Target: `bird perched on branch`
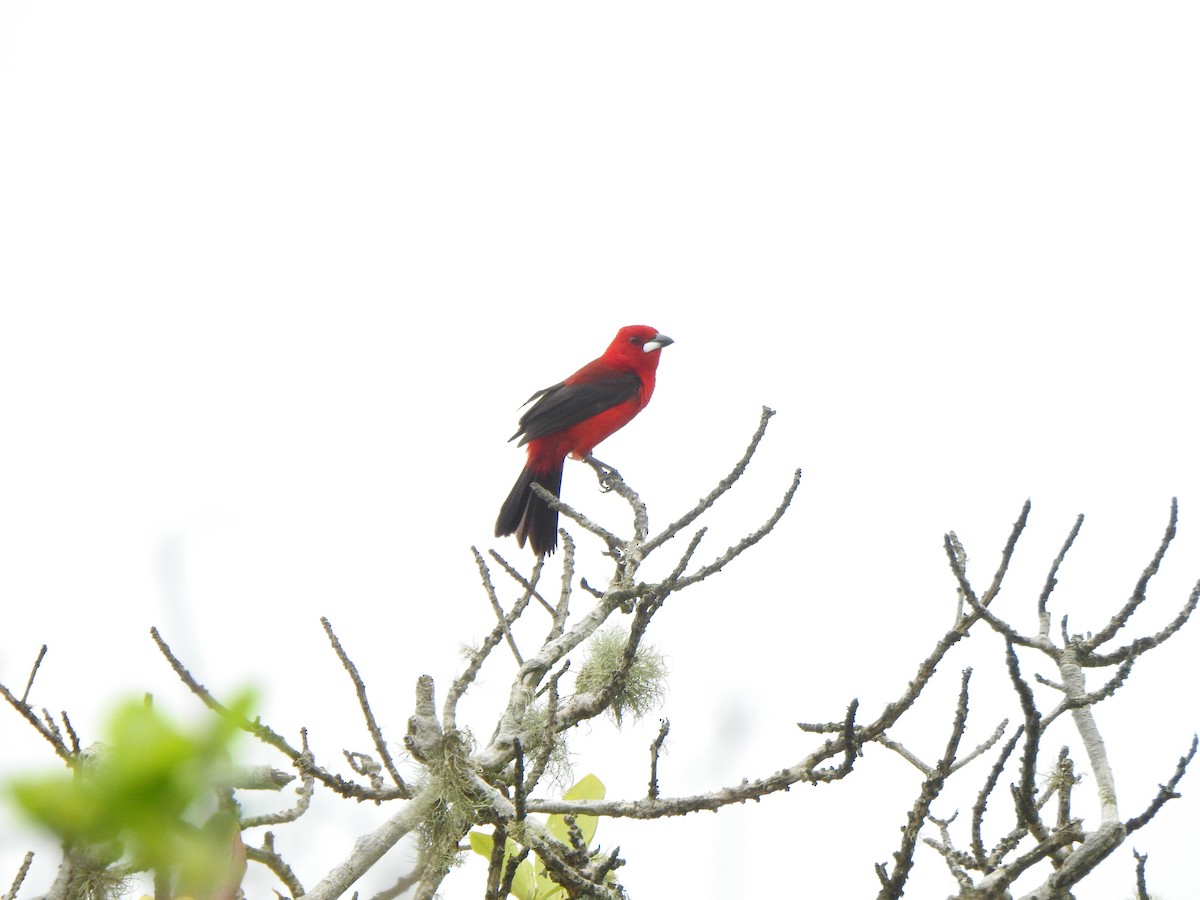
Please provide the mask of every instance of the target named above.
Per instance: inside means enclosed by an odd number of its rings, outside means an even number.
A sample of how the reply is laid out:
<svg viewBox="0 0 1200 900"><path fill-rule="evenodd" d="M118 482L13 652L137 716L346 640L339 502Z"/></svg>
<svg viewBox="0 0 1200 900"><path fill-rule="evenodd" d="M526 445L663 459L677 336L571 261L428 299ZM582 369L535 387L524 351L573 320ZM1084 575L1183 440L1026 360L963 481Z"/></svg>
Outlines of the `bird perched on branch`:
<svg viewBox="0 0 1200 900"><path fill-rule="evenodd" d="M564 461L568 453L579 460L590 456L594 447L625 425L647 405L655 388L655 375L662 348L674 342L650 326L634 325L621 328L604 354L559 383L535 393L524 405L532 404L520 418L517 431L510 440L521 438L519 445L528 445L526 465L501 508L494 532L497 537L515 534L520 547L528 540L534 553L540 556L550 553L556 548L558 512L531 489L535 482L557 497L560 493Z"/></svg>

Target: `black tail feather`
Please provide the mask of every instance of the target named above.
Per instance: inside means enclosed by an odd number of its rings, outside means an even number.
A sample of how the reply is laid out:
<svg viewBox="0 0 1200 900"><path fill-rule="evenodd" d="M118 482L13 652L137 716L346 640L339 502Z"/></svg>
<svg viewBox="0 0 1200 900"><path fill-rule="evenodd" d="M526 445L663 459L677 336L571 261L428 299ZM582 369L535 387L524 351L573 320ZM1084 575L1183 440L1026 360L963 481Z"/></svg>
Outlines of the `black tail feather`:
<svg viewBox="0 0 1200 900"><path fill-rule="evenodd" d="M495 536L500 537L515 533L519 546L524 546L527 538L534 553L540 556L553 553L557 544L557 532L558 512L550 506L533 491L531 485L536 482L557 497L560 493L563 469L561 465L551 471L534 473L527 467L523 470L503 504L495 526Z"/></svg>

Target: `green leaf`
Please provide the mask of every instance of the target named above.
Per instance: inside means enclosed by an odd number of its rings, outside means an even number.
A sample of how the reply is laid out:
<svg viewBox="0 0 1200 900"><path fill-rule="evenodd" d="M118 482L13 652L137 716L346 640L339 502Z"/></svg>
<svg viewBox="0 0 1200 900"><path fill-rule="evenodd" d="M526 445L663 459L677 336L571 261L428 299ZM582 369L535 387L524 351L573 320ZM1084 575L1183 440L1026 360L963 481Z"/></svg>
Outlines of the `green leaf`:
<svg viewBox="0 0 1200 900"><path fill-rule="evenodd" d="M236 819L214 815L204 827L193 824L212 801L214 790L228 783L229 745L237 727L220 717L210 716L198 727L185 729L145 702L133 701L120 706L109 720L105 741L98 750L85 755L75 772L17 778L6 786L26 814L69 844L89 846L121 846L135 866L173 874L195 894L231 877L231 862L237 831ZM235 715L244 716L250 707L248 693L232 708Z"/></svg>
<svg viewBox="0 0 1200 900"><path fill-rule="evenodd" d="M490 859L494 844L492 836L485 833L472 830L468 835L468 840L473 851L486 858Z"/></svg>
<svg viewBox="0 0 1200 900"><path fill-rule="evenodd" d="M535 856L532 866L528 860L521 863L514 878L511 893L521 900L566 900L568 894L566 890L543 873L545 869ZM605 787L599 778L593 774L587 774L563 795L563 800L602 800L605 795ZM570 847L569 830L563 816L555 813L547 818L547 830L559 841ZM481 832L471 831L468 836L472 850L482 856L490 858L493 846L493 837ZM590 845L597 828L598 820L596 816L582 815L575 818L585 843ZM506 841L505 862L519 851L516 845L510 840Z"/></svg>
<svg viewBox="0 0 1200 900"><path fill-rule="evenodd" d="M521 862L518 867L513 880L511 893L521 900L537 900L540 896L532 867L527 860Z"/></svg>
<svg viewBox="0 0 1200 900"><path fill-rule="evenodd" d="M511 894L522 900L536 900L544 895L539 893L534 872L528 861L522 861L518 866L513 880ZM494 844L493 836L482 832L472 830L468 835L468 840L473 851L490 860ZM506 840L504 865L520 852L520 848L510 839Z"/></svg>
<svg viewBox="0 0 1200 900"><path fill-rule="evenodd" d="M539 860L537 867L538 873L536 877L538 888L536 900L567 900L568 896L566 889L542 873L544 869Z"/></svg>
<svg viewBox="0 0 1200 900"><path fill-rule="evenodd" d="M589 773L569 789L563 796L563 800L602 800L605 795L605 787L598 777ZM570 847L569 830L562 815L555 814L548 817L547 828L554 837ZM576 819L576 823L586 844L590 845L597 829L598 821L597 816L579 815Z"/></svg>
<svg viewBox="0 0 1200 900"><path fill-rule="evenodd" d="M563 800L602 800L605 795L605 787L600 779L596 775L589 773L569 789L563 796Z"/></svg>

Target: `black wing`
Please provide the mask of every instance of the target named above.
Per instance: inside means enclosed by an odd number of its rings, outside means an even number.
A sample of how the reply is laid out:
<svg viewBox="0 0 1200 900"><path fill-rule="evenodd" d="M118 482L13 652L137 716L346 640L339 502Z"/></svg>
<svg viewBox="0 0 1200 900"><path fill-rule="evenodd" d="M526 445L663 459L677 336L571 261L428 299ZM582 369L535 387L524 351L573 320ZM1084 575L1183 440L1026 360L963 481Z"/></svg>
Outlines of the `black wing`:
<svg viewBox="0 0 1200 900"><path fill-rule="evenodd" d="M526 403L537 401L520 417L518 430L510 440L523 435L519 445L523 445L531 440L560 431L631 399L636 396L641 387L641 380L633 372L615 372L584 383L569 384L562 382L534 394Z"/></svg>

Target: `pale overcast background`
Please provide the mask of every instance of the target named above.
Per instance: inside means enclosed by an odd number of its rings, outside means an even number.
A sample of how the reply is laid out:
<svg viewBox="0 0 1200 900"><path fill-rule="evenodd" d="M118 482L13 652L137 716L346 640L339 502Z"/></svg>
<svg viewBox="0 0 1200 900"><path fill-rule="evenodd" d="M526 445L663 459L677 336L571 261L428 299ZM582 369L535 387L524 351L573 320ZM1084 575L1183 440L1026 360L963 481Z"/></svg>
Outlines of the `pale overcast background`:
<svg viewBox="0 0 1200 900"><path fill-rule="evenodd" d="M1161 628L1200 576L1196 301L1200 294L1200 12L1197 4L349 3L4 3L0 34L0 680L19 692L42 642L51 648L32 693L36 705L66 710L88 743L117 699L146 692L183 717L199 713L147 637L155 623L210 688L260 687L263 718L292 739L307 725L320 760L337 767L342 748L370 750L350 687L318 624L327 614L363 673L388 740L400 744L417 676L433 674L441 698L459 663L459 645L480 639L494 623L469 552L472 544L529 559L490 531L523 457L507 440L524 399L600 353L620 325L645 322L672 336L649 410L597 451L637 487L662 525L707 491L741 453L764 403L779 411L749 476L717 509L704 560L768 515L798 465L803 485L778 531L719 578L669 600L650 636L673 670L663 711L619 733L605 720L572 734L575 776L597 772L614 796L641 796L659 714L673 723L660 777L665 795L709 790L789 766L816 745L793 722L837 718L856 695L872 717L903 685L954 615L955 589L940 543L956 528L984 582L1026 497L1034 508L998 611L1028 630L1045 571L1079 511L1088 517L1051 606L1078 630L1095 629L1123 602L1160 539L1172 496L1180 497L1180 533L1132 633ZM677 821L602 821L597 840L622 847L632 897L876 896L873 863L890 861L920 778L900 759L873 747L851 780ZM1122 816L1142 810L1200 726L1198 622L1136 667L1130 685L1098 713L1116 768ZM1132 846L1150 853L1151 888L1169 900L1197 897L1200 770L1171 805L1078 894L1085 900L1133 895ZM968 744L1016 710L994 635L982 633L952 654L901 740L930 759L944 746L960 669L979 669ZM304 823L277 831L307 887L390 811L325 800ZM9 709L0 710L0 774L55 765L50 749ZM6 885L27 848L42 849L22 896L47 888L57 856L6 816L0 822L0 883ZM581 466L568 464L565 496L615 529L628 517ZM512 669L498 652L465 708L483 739ZM906 897L941 898L955 890L939 858L925 847ZM934 811L966 815L989 763L980 762ZM449 900L481 896L482 865L472 860L444 883ZM357 887L368 897L408 867L401 847ZM609 570L584 537L580 571L595 583ZM1063 719L1045 745L1044 768L1074 732ZM1078 809L1094 817L1094 780L1084 775ZM246 740L246 759L282 764L279 756Z"/></svg>

